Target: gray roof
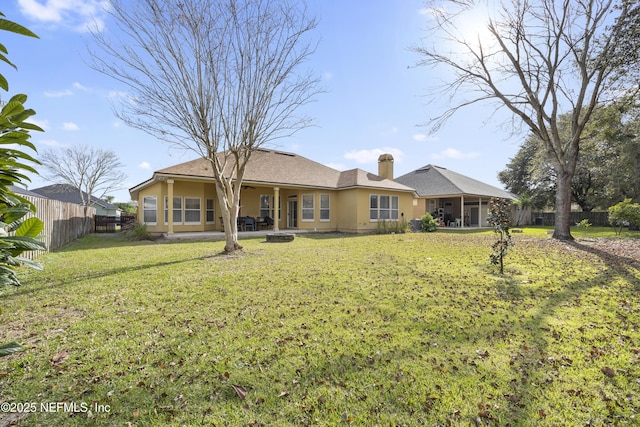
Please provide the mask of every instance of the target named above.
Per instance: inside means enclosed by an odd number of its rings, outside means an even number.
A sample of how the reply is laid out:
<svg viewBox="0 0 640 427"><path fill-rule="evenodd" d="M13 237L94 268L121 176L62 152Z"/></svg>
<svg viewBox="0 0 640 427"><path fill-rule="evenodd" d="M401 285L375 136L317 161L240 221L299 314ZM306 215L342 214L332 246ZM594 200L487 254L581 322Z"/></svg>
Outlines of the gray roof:
<svg viewBox="0 0 640 427"><path fill-rule="evenodd" d="M12 185L8 187L9 189L10 190L16 194L23 195L40 198L46 199L47 197L29 190L19 186L14 186Z"/></svg>
<svg viewBox="0 0 640 427"><path fill-rule="evenodd" d="M82 199L77 188L67 184L53 184L53 185L32 189L31 191L47 198L64 202L78 204L82 205ZM94 196L91 196L91 205L98 205L106 209L112 210L113 209L119 209L118 207ZM87 198L87 194L83 192L85 198Z"/></svg>
<svg viewBox="0 0 640 427"><path fill-rule="evenodd" d="M466 195L486 197L495 197L511 199L516 198L513 194L509 192L455 172L435 165L427 165L395 179L395 181L415 189L417 193L420 197L441 197Z"/></svg>
<svg viewBox="0 0 640 427"><path fill-rule="evenodd" d="M355 187L364 187L400 191L413 192L413 189L396 182L378 176L359 169L355 169L343 172L334 169L296 154L274 150L258 149L252 155L246 167L243 182L247 184L272 185L325 189L343 189ZM178 176L214 179L212 167L207 159L200 158L156 171L153 178L130 189L133 199L136 192L154 182L158 176L176 177ZM229 161L225 170L225 176L236 177ZM218 159L224 159L224 153L218 153Z"/></svg>

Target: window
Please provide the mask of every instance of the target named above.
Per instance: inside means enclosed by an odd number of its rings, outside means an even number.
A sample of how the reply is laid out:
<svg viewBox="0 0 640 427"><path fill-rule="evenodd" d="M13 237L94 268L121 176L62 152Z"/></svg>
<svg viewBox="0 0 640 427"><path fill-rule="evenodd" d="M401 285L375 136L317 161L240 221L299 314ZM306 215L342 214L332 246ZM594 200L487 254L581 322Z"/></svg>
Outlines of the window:
<svg viewBox="0 0 640 427"><path fill-rule="evenodd" d="M314 194L302 194L302 221L314 221L315 217L314 216Z"/></svg>
<svg viewBox="0 0 640 427"><path fill-rule="evenodd" d="M144 196L143 199L143 223L151 225L157 225L157 196Z"/></svg>
<svg viewBox="0 0 640 427"><path fill-rule="evenodd" d="M215 223L214 200L215 199L208 199L210 198L206 199L206 223Z"/></svg>
<svg viewBox="0 0 640 427"><path fill-rule="evenodd" d="M398 196L378 195L370 195L370 221L387 220L391 220L395 221L399 219L399 201Z"/></svg>
<svg viewBox="0 0 640 427"><path fill-rule="evenodd" d="M399 219L398 215L399 207L399 200L397 196L391 196L391 219L393 220L397 220Z"/></svg>
<svg viewBox="0 0 640 427"><path fill-rule="evenodd" d="M381 195L380 197L379 195L379 213L378 218L384 220L388 220L391 218L390 215L390 197L385 195Z"/></svg>
<svg viewBox="0 0 640 427"><path fill-rule="evenodd" d="M370 195L370 220L373 221L377 221L378 217L378 196L376 195Z"/></svg>
<svg viewBox="0 0 640 427"><path fill-rule="evenodd" d="M330 219L330 195L328 194L321 194L320 197L320 221L329 221Z"/></svg>
<svg viewBox="0 0 640 427"><path fill-rule="evenodd" d="M182 198L174 196L173 199L173 224L182 224ZM164 223L168 225L168 196L164 196Z"/></svg>
<svg viewBox="0 0 640 427"><path fill-rule="evenodd" d="M260 195L260 212L259 216L263 218L268 217L272 217L272 203L271 205L272 196L268 195Z"/></svg>
<svg viewBox="0 0 640 427"><path fill-rule="evenodd" d="M263 218L269 216L267 217L275 218L274 209L274 197L271 195L260 195L260 212L259 216ZM282 204L279 196L278 213L278 219L282 218L281 217L281 208Z"/></svg>
<svg viewBox="0 0 640 427"><path fill-rule="evenodd" d="M192 197L184 197L184 210L185 224L199 224L201 221L201 199Z"/></svg>

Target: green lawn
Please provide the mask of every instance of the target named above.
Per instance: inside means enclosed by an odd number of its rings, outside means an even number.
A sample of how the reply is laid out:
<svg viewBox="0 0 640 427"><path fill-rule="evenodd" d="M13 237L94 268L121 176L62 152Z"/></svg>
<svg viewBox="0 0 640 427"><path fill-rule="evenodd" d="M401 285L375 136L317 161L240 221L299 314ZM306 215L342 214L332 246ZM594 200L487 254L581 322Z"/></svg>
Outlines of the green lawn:
<svg viewBox="0 0 640 427"><path fill-rule="evenodd" d="M497 426L638 425L640 413L640 266L629 258L613 259L592 246L551 242L544 228L528 228L514 236L516 245L506 260L504 277L488 261L494 234L457 232L358 236L300 235L292 243L265 243L263 238L244 240L245 251L233 256L220 255L225 242L130 242L115 238L90 236L42 258L44 272L21 270L23 287L6 290L1 298L0 341L19 340L26 351L0 359L0 402L31 405L35 411L22 418L20 425L185 426L300 426L493 425ZM595 228L587 240L601 236Z"/></svg>

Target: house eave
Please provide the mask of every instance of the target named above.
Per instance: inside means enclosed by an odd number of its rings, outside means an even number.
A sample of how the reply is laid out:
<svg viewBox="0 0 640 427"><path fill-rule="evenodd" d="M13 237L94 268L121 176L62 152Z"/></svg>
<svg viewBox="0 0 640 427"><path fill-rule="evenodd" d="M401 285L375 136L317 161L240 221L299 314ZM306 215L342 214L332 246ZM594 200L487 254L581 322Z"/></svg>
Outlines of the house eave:
<svg viewBox="0 0 640 427"><path fill-rule="evenodd" d="M418 194L418 198L424 198L428 199L433 198L456 198L463 197L482 198L489 199L495 197L499 197L501 196L484 195L469 193L452 193L450 194L438 194L422 195ZM513 195L510 199L514 199ZM505 198L507 197L502 197Z"/></svg>

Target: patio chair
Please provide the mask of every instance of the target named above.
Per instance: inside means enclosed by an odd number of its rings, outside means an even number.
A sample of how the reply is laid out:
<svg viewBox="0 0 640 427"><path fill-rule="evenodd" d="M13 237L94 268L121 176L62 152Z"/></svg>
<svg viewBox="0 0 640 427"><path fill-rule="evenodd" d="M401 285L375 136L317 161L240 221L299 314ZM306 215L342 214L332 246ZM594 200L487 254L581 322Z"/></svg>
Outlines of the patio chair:
<svg viewBox="0 0 640 427"><path fill-rule="evenodd" d="M244 219L244 231L256 231L257 227L255 218L247 216L247 217L242 218Z"/></svg>

